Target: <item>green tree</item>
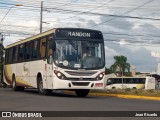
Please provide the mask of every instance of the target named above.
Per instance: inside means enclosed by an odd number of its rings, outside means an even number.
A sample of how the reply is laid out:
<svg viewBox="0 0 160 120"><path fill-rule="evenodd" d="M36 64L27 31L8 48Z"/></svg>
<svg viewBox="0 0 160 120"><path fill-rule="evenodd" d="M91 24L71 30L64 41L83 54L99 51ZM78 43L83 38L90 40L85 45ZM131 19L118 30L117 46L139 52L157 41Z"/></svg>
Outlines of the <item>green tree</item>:
<svg viewBox="0 0 160 120"><path fill-rule="evenodd" d="M125 71L127 70L129 74L130 72L130 65L131 64L127 63L127 58L124 56L114 56L114 59L115 61L113 65L112 64L110 68L114 73L118 73L120 76L125 75Z"/></svg>
<svg viewBox="0 0 160 120"><path fill-rule="evenodd" d="M109 68L105 67L105 72L106 76L108 74L110 74L114 72Z"/></svg>

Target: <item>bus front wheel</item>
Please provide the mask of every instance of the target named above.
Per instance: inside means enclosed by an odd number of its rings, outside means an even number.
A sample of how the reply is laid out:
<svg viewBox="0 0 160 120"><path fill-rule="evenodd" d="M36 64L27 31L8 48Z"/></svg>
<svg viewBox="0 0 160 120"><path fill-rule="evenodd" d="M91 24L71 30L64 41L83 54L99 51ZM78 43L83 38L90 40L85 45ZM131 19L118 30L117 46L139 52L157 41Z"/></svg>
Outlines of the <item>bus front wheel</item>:
<svg viewBox="0 0 160 120"><path fill-rule="evenodd" d="M75 90L76 95L79 97L86 97L88 95L89 91L88 89L77 89L79 90Z"/></svg>
<svg viewBox="0 0 160 120"><path fill-rule="evenodd" d="M43 86L43 81L41 77L39 77L38 80L38 90L39 94L44 95L50 95L52 92L52 90L44 89Z"/></svg>

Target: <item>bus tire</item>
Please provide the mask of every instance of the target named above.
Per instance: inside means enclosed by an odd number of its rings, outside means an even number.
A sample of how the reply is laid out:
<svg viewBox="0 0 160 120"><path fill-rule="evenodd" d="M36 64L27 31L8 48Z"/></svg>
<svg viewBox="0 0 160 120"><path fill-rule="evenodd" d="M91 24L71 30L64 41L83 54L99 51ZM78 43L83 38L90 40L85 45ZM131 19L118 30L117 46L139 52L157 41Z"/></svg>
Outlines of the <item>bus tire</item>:
<svg viewBox="0 0 160 120"><path fill-rule="evenodd" d="M16 79L14 75L12 78L12 89L15 91L20 91L20 87L16 85Z"/></svg>
<svg viewBox="0 0 160 120"><path fill-rule="evenodd" d="M86 97L88 94L90 90L88 89L79 89L75 90L76 95L79 97Z"/></svg>
<svg viewBox="0 0 160 120"><path fill-rule="evenodd" d="M49 95L53 92L51 91L53 90L43 89L43 82L42 77L38 77L38 90L39 94L44 95Z"/></svg>
<svg viewBox="0 0 160 120"><path fill-rule="evenodd" d="M21 86L19 87L20 91L24 91L24 87Z"/></svg>

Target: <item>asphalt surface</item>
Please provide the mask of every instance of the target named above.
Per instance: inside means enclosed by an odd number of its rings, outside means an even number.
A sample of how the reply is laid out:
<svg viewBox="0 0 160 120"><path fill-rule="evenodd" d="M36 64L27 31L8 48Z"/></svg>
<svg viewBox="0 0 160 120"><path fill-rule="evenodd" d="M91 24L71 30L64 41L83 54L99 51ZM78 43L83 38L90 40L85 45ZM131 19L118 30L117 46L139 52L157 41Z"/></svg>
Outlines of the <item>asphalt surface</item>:
<svg viewBox="0 0 160 120"><path fill-rule="evenodd" d="M38 94L37 90L31 89L25 89L25 91L21 92L16 92L9 88L0 88L0 111L160 111L160 102L158 101L144 100L131 99L127 99L112 97L103 97L96 95L98 96L88 96L84 98L80 98L73 94L65 94L61 93L61 94L54 93L50 96L46 96L40 95ZM87 118L79 117L76 119L85 119L89 120L94 118L89 117ZM112 120L123 119L125 118L119 118L113 117L115 118L111 118ZM141 119L150 120L154 119L153 118L139 118ZM128 119L133 119L137 120L137 118L131 118L131 117ZM100 119L104 119L106 120L106 118L97 118ZM56 118L60 120L64 118ZM72 119L66 118L63 119L67 119L71 120ZM160 118L154 118L157 120ZM48 119L50 118L45 118Z"/></svg>

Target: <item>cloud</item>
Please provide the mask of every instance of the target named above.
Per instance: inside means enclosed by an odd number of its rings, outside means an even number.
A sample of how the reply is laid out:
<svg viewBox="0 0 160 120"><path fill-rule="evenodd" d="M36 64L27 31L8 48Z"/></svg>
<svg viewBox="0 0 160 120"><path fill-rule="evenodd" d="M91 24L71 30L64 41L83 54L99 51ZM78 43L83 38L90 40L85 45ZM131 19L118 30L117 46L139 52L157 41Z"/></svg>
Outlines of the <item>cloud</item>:
<svg viewBox="0 0 160 120"><path fill-rule="evenodd" d="M120 40L119 44L122 45L126 45L127 43L128 42L124 39L120 39Z"/></svg>
<svg viewBox="0 0 160 120"><path fill-rule="evenodd" d="M160 52L158 51L151 51L151 56L158 58L160 58Z"/></svg>
<svg viewBox="0 0 160 120"><path fill-rule="evenodd" d="M105 47L105 56L106 62L105 60L106 64L107 69L108 68L114 63L113 58L115 55L118 55L118 52L115 50L106 46Z"/></svg>

